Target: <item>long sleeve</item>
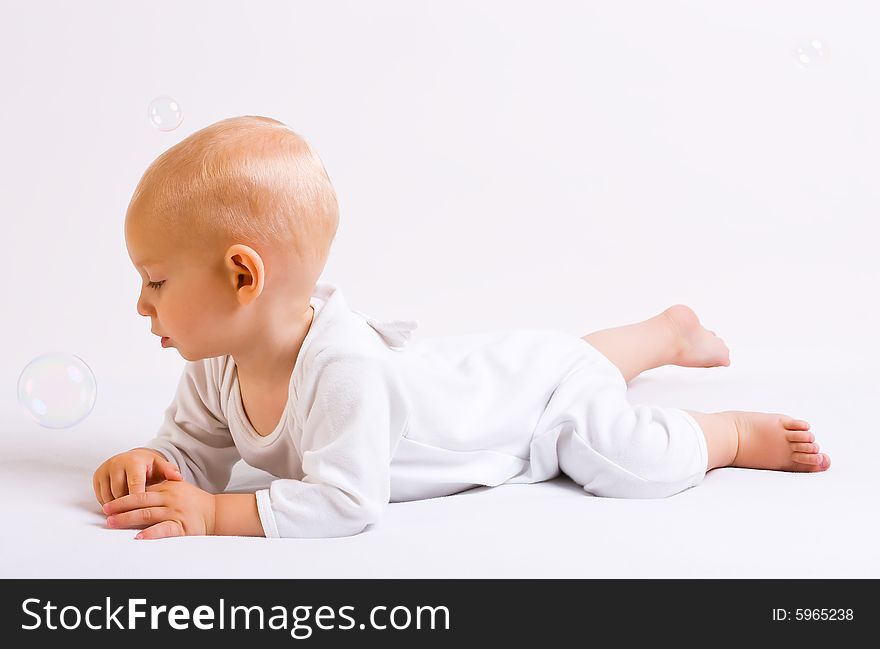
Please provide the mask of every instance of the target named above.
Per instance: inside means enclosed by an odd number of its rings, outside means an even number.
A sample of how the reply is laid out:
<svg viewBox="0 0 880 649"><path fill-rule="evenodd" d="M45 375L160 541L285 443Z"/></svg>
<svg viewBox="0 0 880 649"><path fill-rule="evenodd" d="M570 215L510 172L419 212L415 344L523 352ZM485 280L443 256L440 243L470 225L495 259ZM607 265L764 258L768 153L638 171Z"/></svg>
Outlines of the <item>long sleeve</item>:
<svg viewBox="0 0 880 649"><path fill-rule="evenodd" d="M300 395L303 400L303 430L300 449L304 477L300 480L278 479L256 494L259 514L266 537L337 537L357 534L380 519L390 499L390 467L393 412L400 405L392 381L381 361L369 358L335 356L322 365L309 393Z"/></svg>
<svg viewBox="0 0 880 649"><path fill-rule="evenodd" d="M155 438L143 446L160 451L180 469L184 479L211 493L219 493L225 490L230 478L233 465L240 457L220 407L220 393L213 375L210 359L187 362L179 381L173 401L165 411L164 418Z"/></svg>

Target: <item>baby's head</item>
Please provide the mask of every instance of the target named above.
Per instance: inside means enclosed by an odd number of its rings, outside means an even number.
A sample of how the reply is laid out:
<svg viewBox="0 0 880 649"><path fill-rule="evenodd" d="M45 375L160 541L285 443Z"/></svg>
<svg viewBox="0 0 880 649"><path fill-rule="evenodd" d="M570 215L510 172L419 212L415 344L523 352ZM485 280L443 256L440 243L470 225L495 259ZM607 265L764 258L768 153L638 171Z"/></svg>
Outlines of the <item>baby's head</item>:
<svg viewBox="0 0 880 649"><path fill-rule="evenodd" d="M338 206L335 193L321 160L303 138L279 121L264 117L244 116L222 120L194 133L160 155L146 171L135 189L125 217L125 238L129 256L143 280L137 306L138 314L150 317L153 334L170 337L170 342L187 361L231 354L268 327L276 328L285 322L300 323L309 308L309 299L324 268L338 225Z"/></svg>

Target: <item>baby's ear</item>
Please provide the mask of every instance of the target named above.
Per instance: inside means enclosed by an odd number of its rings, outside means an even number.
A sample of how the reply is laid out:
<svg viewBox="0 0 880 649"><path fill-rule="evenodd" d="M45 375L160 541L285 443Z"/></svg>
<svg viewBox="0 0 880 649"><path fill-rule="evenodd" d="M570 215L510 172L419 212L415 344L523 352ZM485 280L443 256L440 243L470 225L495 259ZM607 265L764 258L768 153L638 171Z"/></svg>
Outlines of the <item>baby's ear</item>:
<svg viewBox="0 0 880 649"><path fill-rule="evenodd" d="M229 274L229 280L238 298L243 304L247 304L260 295L263 289L265 278L265 272L262 257L252 248L242 244L234 244L228 248L224 256L226 269Z"/></svg>

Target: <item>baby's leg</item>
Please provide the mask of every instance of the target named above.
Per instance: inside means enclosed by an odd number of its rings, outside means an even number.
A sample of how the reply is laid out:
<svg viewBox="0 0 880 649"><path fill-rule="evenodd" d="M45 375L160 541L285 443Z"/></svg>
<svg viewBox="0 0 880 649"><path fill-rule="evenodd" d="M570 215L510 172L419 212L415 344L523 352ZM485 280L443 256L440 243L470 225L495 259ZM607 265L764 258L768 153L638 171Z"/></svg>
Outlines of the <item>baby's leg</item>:
<svg viewBox="0 0 880 649"><path fill-rule="evenodd" d="M824 471L830 467L830 458L827 454L821 453L807 422L779 414L737 411L728 411L711 414L688 410L703 430L708 449L708 470L727 466L788 471L809 472Z"/></svg>
<svg viewBox="0 0 880 649"><path fill-rule="evenodd" d="M679 304L671 307L659 314L643 322L598 331L582 337L616 365L628 382L643 371L669 364L687 367L712 367L729 365L729 350L722 340L701 325L697 316L689 307Z"/></svg>

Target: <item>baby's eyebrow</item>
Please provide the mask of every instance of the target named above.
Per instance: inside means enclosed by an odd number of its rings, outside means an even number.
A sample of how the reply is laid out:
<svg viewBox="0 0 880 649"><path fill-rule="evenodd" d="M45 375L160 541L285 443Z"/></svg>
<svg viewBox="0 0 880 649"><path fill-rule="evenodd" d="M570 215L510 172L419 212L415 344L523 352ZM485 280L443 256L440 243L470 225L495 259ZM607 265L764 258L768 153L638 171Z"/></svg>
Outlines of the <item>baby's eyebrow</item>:
<svg viewBox="0 0 880 649"><path fill-rule="evenodd" d="M159 272L160 264L152 261L148 261L139 265L134 263L134 267L137 273L148 277L154 273ZM151 268L146 268L149 266ZM152 271L149 269L152 268Z"/></svg>

